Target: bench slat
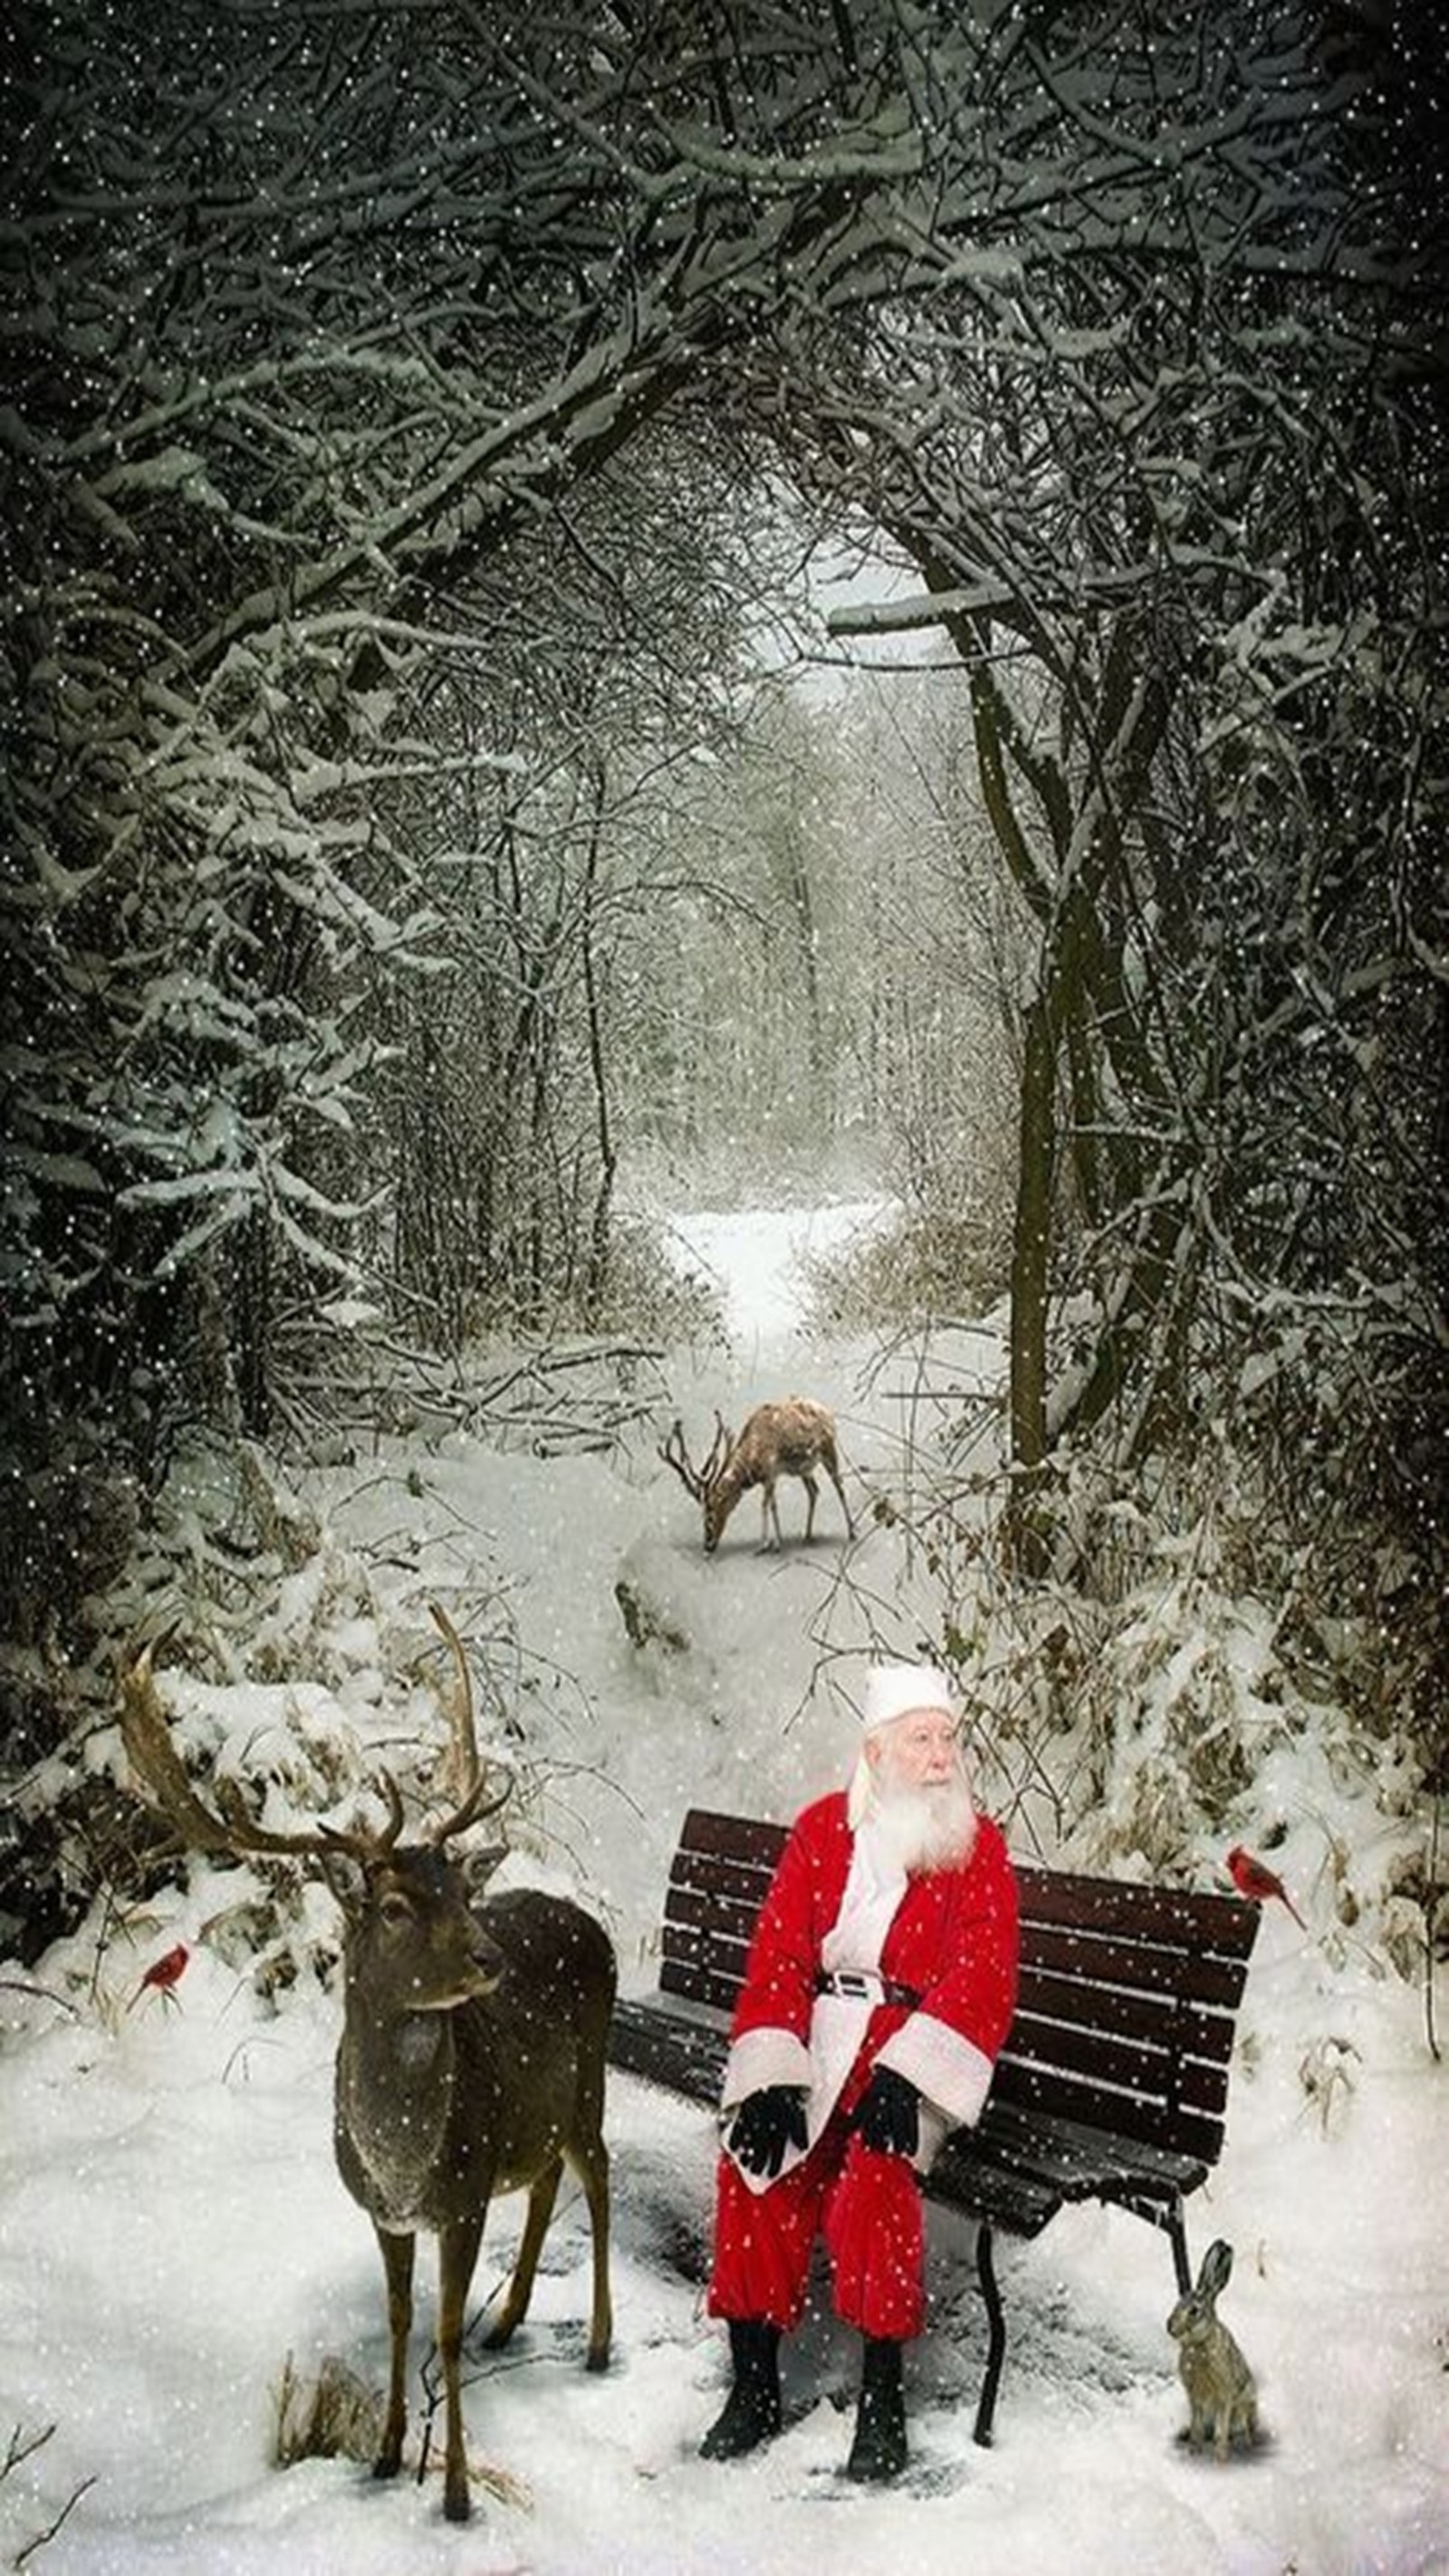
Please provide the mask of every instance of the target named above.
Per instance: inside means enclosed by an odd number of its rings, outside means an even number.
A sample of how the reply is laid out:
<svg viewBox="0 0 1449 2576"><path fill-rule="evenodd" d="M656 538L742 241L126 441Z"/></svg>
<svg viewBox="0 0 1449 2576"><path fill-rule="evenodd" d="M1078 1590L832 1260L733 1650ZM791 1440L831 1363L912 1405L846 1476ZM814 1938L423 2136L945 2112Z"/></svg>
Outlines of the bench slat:
<svg viewBox="0 0 1449 2576"><path fill-rule="evenodd" d="M1105 2035L1134 2039L1165 2047L1179 2047L1198 2057L1225 2064L1231 2053L1235 2025L1231 2013L1202 2010L1167 1996L1094 1987L1091 1996L1092 2019ZM1020 1971L1017 2017L1050 2024L1081 2021L1081 1993L1076 1983L1039 1970L1028 1956Z"/></svg>
<svg viewBox="0 0 1449 2576"><path fill-rule="evenodd" d="M772 1873L786 1842L788 1829L778 1823L704 1809L690 1809L685 1816L679 1839L679 1852L723 1854L757 1863Z"/></svg>
<svg viewBox="0 0 1449 2576"><path fill-rule="evenodd" d="M1032 1963L1081 1980L1086 1986L1119 1986L1135 1992L1183 1994L1194 2001L1232 2011L1240 1998L1246 1977L1247 1960L1086 1934L1082 1930L1022 1921L1021 1952Z"/></svg>
<svg viewBox="0 0 1449 2576"><path fill-rule="evenodd" d="M645 2003L622 1997L616 2001L609 2046L610 2061L624 2071L662 2085L711 2108L717 2104L726 2054L726 2034L722 2024L708 2025L658 1999Z"/></svg>
<svg viewBox="0 0 1449 2576"><path fill-rule="evenodd" d="M1231 2054L1234 2026L1230 2011L1197 2009L1198 2003L1234 2001L1243 1979L1237 1967L1207 1978L1212 1993L1185 2003L1171 1983L1171 1957L1156 1956L1140 1964L1113 1959L1119 1981L1103 1986L1087 1973L1079 1952L1055 1952L1039 1967L1035 1940L1028 1933L1023 1957L1017 2019L1011 2039L1015 2054L1056 2063L1064 2036L1088 2028L1101 2042L1101 2071L1105 2082L1133 2082L1131 2067L1140 2061L1142 2077L1150 2086L1154 2049L1165 2072L1171 2057L1189 2056L1225 2066ZM720 1926L698 1909L687 1924L667 1920L661 1936L661 1985L667 1991L693 1996L725 2011L732 2011L748 1956L747 1929L741 1912L732 1905ZM1082 2068L1081 2042L1068 2040L1068 2063ZM1063 1958L1076 1973L1059 1973ZM1112 2046L1114 2042L1138 2044L1137 2050Z"/></svg>
<svg viewBox="0 0 1449 2576"><path fill-rule="evenodd" d="M1108 2195L1170 2200L1199 2187L1209 2168L1202 2158L1156 2148L1150 2140L1129 2141L1074 2122L1037 2113L1025 2115L1019 2107L993 2098L976 2131L957 2133L942 2152L933 2180L968 2199L974 2183L990 2188L987 2170L999 2165L1055 2193L1058 2202Z"/></svg>
<svg viewBox="0 0 1449 2576"><path fill-rule="evenodd" d="M1045 2064L1025 2054L1025 2033L1019 2021L993 2075L993 2095L1075 2118L1097 2104L1121 2134L1166 2145L1179 2138L1215 2161L1228 2082L1224 2069L1198 2060L1184 2060L1176 2070L1176 2087L1169 2102L1167 2092L1168 2070L1141 2056L1110 2051L1090 2033L1071 2031L1057 2033ZM732 2009L736 1986L701 1967L686 1974L676 1970L661 1976L661 1995L717 2011L723 2028ZM716 2078L723 2072L724 2047L711 2062ZM1162 2076L1155 2084L1147 2079L1149 2070Z"/></svg>
<svg viewBox="0 0 1449 2576"><path fill-rule="evenodd" d="M1097 1937L1114 1937L1195 1957L1204 1953L1247 1961L1257 1931L1257 1910L1237 1897L1102 1879L1017 1861L1015 1871L1023 1924L1073 1928ZM686 1815L671 1872L671 1883L728 1890L768 1884L787 1839L786 1827L697 1808Z"/></svg>
<svg viewBox="0 0 1449 2576"><path fill-rule="evenodd" d="M1119 2137L1216 2163L1221 2150L1223 2122L1208 2112L1127 2093L1111 2094L1086 2079L1076 2084L1058 2074L1003 2055L995 2067L991 2099L1047 2117L1064 2117Z"/></svg>
<svg viewBox="0 0 1449 2576"><path fill-rule="evenodd" d="M705 1890L753 1894L768 1889L776 1868L762 1859L700 1850L682 1845L674 1853L666 1886L666 1911L677 1887L697 1886Z"/></svg>
<svg viewBox="0 0 1449 2576"><path fill-rule="evenodd" d="M739 1941L742 1955L747 1948L768 1881L764 1881L756 1892L736 1894L733 1890L714 1891L693 1886L670 1886L664 1916L665 1924L684 1930L699 1927L712 1938Z"/></svg>
<svg viewBox="0 0 1449 2576"><path fill-rule="evenodd" d="M1016 1875L1023 1921L1091 1929L1195 1953L1205 1949L1246 1961L1257 1931L1252 1909L1239 1898L1198 1891L1183 1891L1044 1869L1032 1864L1016 1863Z"/></svg>
<svg viewBox="0 0 1449 2576"><path fill-rule="evenodd" d="M1047 2083L1054 2074L1075 2077L1161 2105L1180 2102L1191 2107L1220 2110L1227 2099L1227 2070L1221 2064L1118 2041L1080 2025L1038 2024L1018 2012L1002 2056L1005 2061L1034 2070Z"/></svg>
<svg viewBox="0 0 1449 2576"><path fill-rule="evenodd" d="M664 1957L686 1965L693 1961L707 1959L717 1972L733 1978L737 1984L742 1983L749 1952L749 1942L732 1923L717 1929L708 1922L683 1925L667 1919L661 1931L661 1952Z"/></svg>
<svg viewBox="0 0 1449 2576"><path fill-rule="evenodd" d="M660 1971L660 1992L673 1997L682 1997L716 2009L727 2019L731 2016L738 1991L738 1978L720 1976L698 1962L665 1959Z"/></svg>
<svg viewBox="0 0 1449 2576"><path fill-rule="evenodd" d="M1022 2112L1017 2105L993 2102L987 2140L991 2152L1024 2172L1058 2183L1065 2198L1088 2198L1104 2188L1129 2190L1149 2197L1166 2198L1196 2189L1206 2178L1209 2167L1205 2159L1174 2149L1161 2149L1148 2140L1125 2140L1116 2134L1105 2142L1102 2131L1064 2117Z"/></svg>

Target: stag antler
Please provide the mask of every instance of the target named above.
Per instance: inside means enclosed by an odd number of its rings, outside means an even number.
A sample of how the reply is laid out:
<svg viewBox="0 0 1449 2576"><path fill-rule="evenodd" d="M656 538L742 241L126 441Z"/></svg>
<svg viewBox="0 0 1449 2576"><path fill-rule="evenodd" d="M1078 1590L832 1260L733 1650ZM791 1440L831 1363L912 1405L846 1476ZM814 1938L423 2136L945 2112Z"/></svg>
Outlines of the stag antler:
<svg viewBox="0 0 1449 2576"><path fill-rule="evenodd" d="M693 1499L703 1503L727 1460L734 1439L716 1408L716 1431L703 1467L697 1470L692 1465L685 1446L681 1420L676 1419L668 1439L658 1450L661 1460L675 1470Z"/></svg>
<svg viewBox="0 0 1449 2576"><path fill-rule="evenodd" d="M668 1437L657 1453L662 1462L670 1466L680 1477L692 1499L699 1501L702 1497L702 1480L690 1462L685 1445L681 1419L676 1418Z"/></svg>
<svg viewBox="0 0 1449 2576"><path fill-rule="evenodd" d="M478 1756L471 1675L462 1642L450 1619L437 1603L429 1603L431 1617L454 1654L458 1685L449 1698L450 1750L461 1799L456 1809L430 1829L426 1840L436 1849L472 1824L501 1810L511 1793L512 1779L506 1779L502 1791L484 1806L482 1802L487 1776Z"/></svg>

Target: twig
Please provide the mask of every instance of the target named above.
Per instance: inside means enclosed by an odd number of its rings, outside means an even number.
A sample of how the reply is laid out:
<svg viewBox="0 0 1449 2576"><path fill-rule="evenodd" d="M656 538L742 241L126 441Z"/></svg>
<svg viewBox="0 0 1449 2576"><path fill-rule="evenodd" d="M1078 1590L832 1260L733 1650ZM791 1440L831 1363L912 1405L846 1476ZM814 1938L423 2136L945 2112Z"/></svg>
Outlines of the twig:
<svg viewBox="0 0 1449 2576"><path fill-rule="evenodd" d="M55 2537L86 2491L97 2482L94 2474L79 2481L51 2524L22 2545L10 2563L14 2570L21 2570L32 2557ZM20 2426L16 2426L9 2437L4 2457L0 2462L0 2481L9 2476L15 2469L45 2446L54 2437L56 2426L53 2422L28 2438Z"/></svg>
<svg viewBox="0 0 1449 2576"><path fill-rule="evenodd" d="M54 2539L83 2495L98 2481L93 2473L79 2482L51 2525L22 2546L13 2560L14 2570L20 2570L35 2553Z"/></svg>
<svg viewBox="0 0 1449 2576"><path fill-rule="evenodd" d="M96 1931L87 2001L94 2009L99 1999L102 1972L119 1912L115 1887L107 1877L104 1886L100 1921Z"/></svg>
<svg viewBox="0 0 1449 2576"><path fill-rule="evenodd" d="M46 1986L24 1979L4 1978L0 1980L0 1990L23 1993L48 2001L75 2018L80 2018L78 2007Z"/></svg>
<svg viewBox="0 0 1449 2576"><path fill-rule="evenodd" d="M51 2423L34 2436L27 2438L18 2424L10 2435L4 2460L0 2464L0 2481L53 2438L57 2425Z"/></svg>
<svg viewBox="0 0 1449 2576"><path fill-rule="evenodd" d="M421 2427L419 2455L415 2481L420 2487L425 2480L431 2451L434 2419L442 2392L437 2365L439 2357L437 2345L431 2344L425 2354L419 2368L419 2378L424 2400L424 2410Z"/></svg>

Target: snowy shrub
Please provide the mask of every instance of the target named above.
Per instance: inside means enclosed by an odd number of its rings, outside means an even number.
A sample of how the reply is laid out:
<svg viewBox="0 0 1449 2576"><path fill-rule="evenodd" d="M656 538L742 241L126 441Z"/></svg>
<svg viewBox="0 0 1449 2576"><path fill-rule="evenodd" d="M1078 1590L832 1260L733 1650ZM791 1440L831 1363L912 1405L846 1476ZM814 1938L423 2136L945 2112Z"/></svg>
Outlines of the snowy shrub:
<svg viewBox="0 0 1449 2576"><path fill-rule="evenodd" d="M344 2458L371 2465L381 2447L385 2408L382 2393L366 2384L338 2355L324 2355L315 2378L302 2378L288 2353L274 2395L273 2462L283 2469L308 2459Z"/></svg>
<svg viewBox="0 0 1449 2576"><path fill-rule="evenodd" d="M1103 1867L1125 1860L1153 1879L1180 1877L1202 1830L1220 1835L1236 1801L1249 1787L1269 1733L1283 1722L1273 1657L1272 1622L1263 1605L1224 1595L1200 1577L1192 1576L1139 1593L1107 1637L1084 1682L1084 1717L1102 1795L1080 1829L1092 1861Z"/></svg>
<svg viewBox="0 0 1449 2576"><path fill-rule="evenodd" d="M885 1650L934 1653L953 1672L963 1695L980 1794L1022 1848L1071 1865L1188 1886L1226 1887L1225 1854L1236 1840L1267 1854L1308 1902L1316 1936L1336 1961L1363 1950L1407 1978L1421 1978L1444 1913L1442 1875L1425 1834L1422 1751L1394 1676L1421 1649L1394 1621L1333 1614L1323 1558L1304 1552L1301 1531L1266 1492L1254 1455L1218 1434L1127 1467L1094 1450L1077 1453L1034 1503L1046 1571L1025 1579L1008 1535L1009 1472L997 1464L985 1412L952 1398L954 1373L941 1346L914 1371L913 1443L874 1502L876 1527L892 1530L905 1550L914 1633L883 1633ZM1357 1570L1356 1604L1403 1565L1390 1551L1368 1551ZM870 1601L854 1605L880 1627Z"/></svg>
<svg viewBox="0 0 1449 2576"><path fill-rule="evenodd" d="M594 1300L588 1319L593 1332L630 1332L646 1340L699 1348L724 1347L725 1338L719 1293L697 1275L682 1275L661 1243L658 1227L643 1217L619 1217L613 1223L607 1271L600 1296Z"/></svg>
<svg viewBox="0 0 1449 2576"><path fill-rule="evenodd" d="M1010 1215L1004 1200L992 1210L978 1206L901 1210L886 1229L872 1223L841 1247L805 1258L804 1266L810 1294L809 1321L813 1329L850 1335L919 1324L935 1316L978 1316L999 1300L1005 1288L1009 1261Z"/></svg>
<svg viewBox="0 0 1449 2576"><path fill-rule="evenodd" d="M87 1668L59 1670L64 1688L46 1732L15 1740L27 1759L15 1772L0 1848L0 1930L27 1961L100 1906L98 1941L179 1867L171 1838L132 1790L116 1727L116 1664L152 1641L159 1685L182 1756L208 1802L218 1778L234 1782L254 1818L284 1831L377 1811L377 1773L394 1772L413 1817L446 1796L447 1719L439 1704L452 1678L426 1603L441 1590L410 1565L346 1546L257 1443L227 1449L197 1448L178 1457L152 1524L108 1603L113 1635ZM240 1969L247 1962L259 1993L273 1995L305 1976L330 1976L337 1942L330 1912L313 1915L291 1863L249 1868L246 1895L219 1898L212 1917L216 1949ZM518 1777L509 1830L527 1834L533 1800L509 1717L517 1652L507 1600L473 1567L441 1588L471 1646L480 1703L479 1750ZM12 1656L7 1667L17 1700L27 1659ZM396 1476L401 1519L411 1508L405 1468Z"/></svg>

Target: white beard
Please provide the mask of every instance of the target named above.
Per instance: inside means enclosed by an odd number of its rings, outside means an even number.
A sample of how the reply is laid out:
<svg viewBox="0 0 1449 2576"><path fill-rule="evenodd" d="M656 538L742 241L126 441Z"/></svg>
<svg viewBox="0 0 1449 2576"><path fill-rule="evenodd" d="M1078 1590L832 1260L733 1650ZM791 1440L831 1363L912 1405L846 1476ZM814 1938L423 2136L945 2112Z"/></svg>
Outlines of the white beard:
<svg viewBox="0 0 1449 2576"><path fill-rule="evenodd" d="M977 1821L969 1787L963 1772L939 1786L920 1786L893 1780L883 1764L876 1778L870 1813L871 1839L876 1849L908 1874L961 1863L969 1855Z"/></svg>

